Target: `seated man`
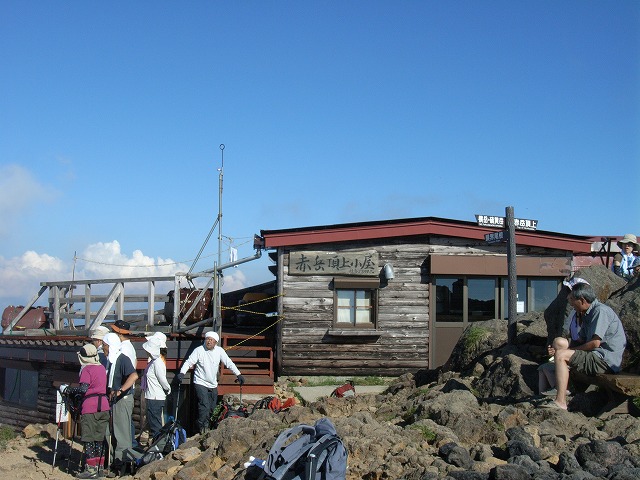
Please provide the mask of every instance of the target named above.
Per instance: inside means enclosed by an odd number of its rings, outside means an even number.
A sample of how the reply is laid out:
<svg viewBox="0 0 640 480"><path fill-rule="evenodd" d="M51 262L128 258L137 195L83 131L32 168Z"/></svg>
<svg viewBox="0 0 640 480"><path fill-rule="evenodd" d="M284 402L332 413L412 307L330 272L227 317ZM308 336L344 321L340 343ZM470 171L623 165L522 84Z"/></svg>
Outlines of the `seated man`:
<svg viewBox="0 0 640 480"><path fill-rule="evenodd" d="M622 324L615 312L609 307L599 302L591 285L585 283L581 283L574 286L568 297L569 304L576 310L576 315L582 318L582 326L580 333L582 344L553 352L555 356L557 395L555 401L548 406L567 409L566 395L569 379L569 369L591 376L603 373L616 373L620 371L623 353L626 346L626 338Z"/></svg>

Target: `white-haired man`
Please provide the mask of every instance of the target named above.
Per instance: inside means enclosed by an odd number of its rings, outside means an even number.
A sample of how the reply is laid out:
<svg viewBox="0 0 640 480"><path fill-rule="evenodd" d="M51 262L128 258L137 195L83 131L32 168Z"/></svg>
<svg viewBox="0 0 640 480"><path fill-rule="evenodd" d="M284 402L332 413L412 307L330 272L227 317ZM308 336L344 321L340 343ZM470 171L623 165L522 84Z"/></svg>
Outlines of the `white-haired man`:
<svg viewBox="0 0 640 480"><path fill-rule="evenodd" d="M218 370L221 362L235 374L241 387L244 383L244 379L239 370L226 353L223 348L217 345L219 341L219 335L214 332L207 332L203 344L195 348L183 364L177 377L178 383L182 383L183 378L188 370L194 367L193 382L198 402L198 415L197 422L200 433L206 432L209 428L212 413L217 403L217 388L218 384L217 379Z"/></svg>

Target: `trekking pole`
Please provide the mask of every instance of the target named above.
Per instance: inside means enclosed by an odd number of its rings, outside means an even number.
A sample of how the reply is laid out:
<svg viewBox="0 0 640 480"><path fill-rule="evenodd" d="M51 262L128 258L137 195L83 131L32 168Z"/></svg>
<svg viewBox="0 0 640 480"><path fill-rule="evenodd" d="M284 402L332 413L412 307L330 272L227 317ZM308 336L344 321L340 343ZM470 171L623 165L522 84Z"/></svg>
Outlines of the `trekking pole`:
<svg viewBox="0 0 640 480"><path fill-rule="evenodd" d="M182 384L179 384L177 389L176 396L176 401L175 410L174 421L177 421L178 419L179 402L180 396L180 392L182 388Z"/></svg>
<svg viewBox="0 0 640 480"><path fill-rule="evenodd" d="M110 406L109 413L109 435L106 437L107 449L105 453L104 463L105 469L109 469L109 464L111 461L112 436L113 434L113 406L114 402L108 396L109 406Z"/></svg>

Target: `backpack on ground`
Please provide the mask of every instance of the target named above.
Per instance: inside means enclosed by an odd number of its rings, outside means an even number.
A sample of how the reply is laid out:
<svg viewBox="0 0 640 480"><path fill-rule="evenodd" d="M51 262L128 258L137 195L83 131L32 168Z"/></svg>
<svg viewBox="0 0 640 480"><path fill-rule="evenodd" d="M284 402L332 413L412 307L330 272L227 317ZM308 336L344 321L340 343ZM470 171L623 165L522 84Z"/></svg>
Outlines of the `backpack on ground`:
<svg viewBox="0 0 640 480"><path fill-rule="evenodd" d="M174 451L182 444L186 442L187 436L185 430L178 421L173 419L173 417L169 417L169 421L155 434L147 448L135 447L131 449L126 449L123 455L124 462L130 464L132 473L138 469L147 464L160 459Z"/></svg>
<svg viewBox="0 0 640 480"><path fill-rule="evenodd" d="M268 409L274 412L274 413L278 413L291 407L296 404L295 397L291 397L283 402L280 398L272 396L268 396L257 401L253 406L251 413L252 414L259 409Z"/></svg>
<svg viewBox="0 0 640 480"><path fill-rule="evenodd" d="M345 480L348 454L330 419L323 417L317 421L313 426L302 424L286 430L279 435L270 450L267 458L264 463L262 478L272 480Z"/></svg>
<svg viewBox="0 0 640 480"><path fill-rule="evenodd" d="M244 405L236 406L224 401L223 401L218 404L214 413L214 428L217 428L221 421L227 418L243 418L248 416L248 410Z"/></svg>
<svg viewBox="0 0 640 480"><path fill-rule="evenodd" d="M331 394L332 398L333 397L341 398L351 396L355 396L355 388L352 380L348 380L346 383L341 386L336 388Z"/></svg>

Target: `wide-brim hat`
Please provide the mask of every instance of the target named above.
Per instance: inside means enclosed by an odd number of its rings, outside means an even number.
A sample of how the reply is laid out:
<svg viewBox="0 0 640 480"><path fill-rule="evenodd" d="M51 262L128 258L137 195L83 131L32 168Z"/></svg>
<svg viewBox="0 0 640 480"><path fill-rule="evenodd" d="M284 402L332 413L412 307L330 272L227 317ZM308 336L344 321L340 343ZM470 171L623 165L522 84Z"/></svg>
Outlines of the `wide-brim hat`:
<svg viewBox="0 0 640 480"><path fill-rule="evenodd" d="M573 277L571 278L563 281L563 285L569 288L569 290L572 290L575 285L581 283L583 283L589 285L589 282L584 279L580 277Z"/></svg>
<svg viewBox="0 0 640 480"><path fill-rule="evenodd" d="M93 331L90 338L93 339L98 340L102 340L106 334L110 332L110 331L107 327L100 325Z"/></svg>
<svg viewBox="0 0 640 480"><path fill-rule="evenodd" d="M121 320L117 320L116 322L111 325L112 330L117 333L122 334L126 334L130 333L130 325L128 322Z"/></svg>
<svg viewBox="0 0 640 480"><path fill-rule="evenodd" d="M167 335L162 332L156 332L152 335L150 336L146 336L147 340L155 339L158 341L160 348L167 348Z"/></svg>
<svg viewBox="0 0 640 480"><path fill-rule="evenodd" d="M640 245L638 244L636 235L630 234L625 234L623 238L617 242L618 247L622 249L624 244L633 244L633 250L640 250Z"/></svg>
<svg viewBox="0 0 640 480"><path fill-rule="evenodd" d="M96 347L92 344L85 344L77 354L81 365L95 365L100 364L98 353Z"/></svg>
<svg viewBox="0 0 640 480"><path fill-rule="evenodd" d="M148 338L148 340L141 347L153 358L159 357L160 353L160 343L158 338L153 336Z"/></svg>

